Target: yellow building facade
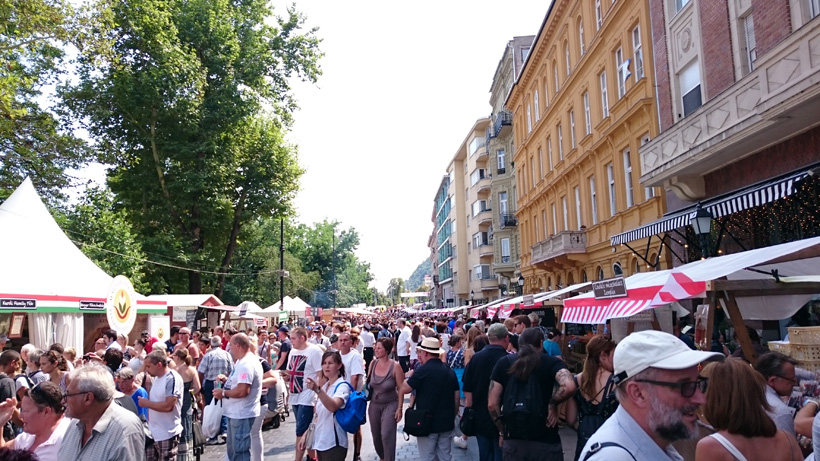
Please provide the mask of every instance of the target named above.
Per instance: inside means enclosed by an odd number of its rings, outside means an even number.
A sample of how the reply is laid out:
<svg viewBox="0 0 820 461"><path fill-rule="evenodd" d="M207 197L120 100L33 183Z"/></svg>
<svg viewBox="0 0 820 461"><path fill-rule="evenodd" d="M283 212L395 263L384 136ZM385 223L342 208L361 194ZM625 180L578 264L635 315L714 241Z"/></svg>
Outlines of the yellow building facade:
<svg viewBox="0 0 820 461"><path fill-rule="evenodd" d="M658 134L658 112L656 107L648 3L644 0L554 0L540 29L521 73L507 99L506 107L512 111L515 144L514 163L518 191L516 211L521 239L521 273L525 280L524 293L534 293L585 281L597 280L670 266L668 252L658 240L633 242L630 247L610 245L610 237L652 221L664 214L665 202L661 188L640 188L640 165L639 148Z"/></svg>

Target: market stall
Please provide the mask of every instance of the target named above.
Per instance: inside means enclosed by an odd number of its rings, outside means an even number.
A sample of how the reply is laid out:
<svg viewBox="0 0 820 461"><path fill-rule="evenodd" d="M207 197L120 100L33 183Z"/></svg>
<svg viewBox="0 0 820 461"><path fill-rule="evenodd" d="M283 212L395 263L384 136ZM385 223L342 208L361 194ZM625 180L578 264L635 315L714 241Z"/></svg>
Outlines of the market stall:
<svg viewBox="0 0 820 461"><path fill-rule="evenodd" d="M29 342L44 348L55 342L75 349L79 355L87 349L84 344L86 337L99 337L100 332L108 326L105 303L114 278L95 265L69 238L56 223L34 188L28 177L0 206L0 252L5 262L0 267L0 334L9 334L15 348ZM152 314L166 314L166 303L137 295L135 301L137 316L129 340L137 339L141 330L147 328L148 316Z"/></svg>

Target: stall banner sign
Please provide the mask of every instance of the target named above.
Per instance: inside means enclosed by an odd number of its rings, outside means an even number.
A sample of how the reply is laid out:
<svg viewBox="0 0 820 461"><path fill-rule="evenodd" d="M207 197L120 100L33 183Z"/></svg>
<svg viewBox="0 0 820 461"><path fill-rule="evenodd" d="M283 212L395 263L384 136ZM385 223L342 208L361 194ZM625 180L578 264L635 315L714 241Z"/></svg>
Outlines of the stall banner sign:
<svg viewBox="0 0 820 461"><path fill-rule="evenodd" d="M79 306L80 310L103 311L106 309L105 301L101 301L79 300Z"/></svg>
<svg viewBox="0 0 820 461"><path fill-rule="evenodd" d="M190 310L186 311L185 322L188 327L192 331L196 330L195 326L197 314L197 309L192 309L194 310Z"/></svg>
<svg viewBox="0 0 820 461"><path fill-rule="evenodd" d="M160 341L167 341L170 337L170 318L167 316L151 316L148 320L148 329L151 336L156 338Z"/></svg>
<svg viewBox="0 0 820 461"><path fill-rule="evenodd" d="M136 318L137 313L136 300L136 293L129 279L121 275L117 275L113 280L108 293L105 304L108 323L110 328L127 336L133 328Z"/></svg>
<svg viewBox="0 0 820 461"><path fill-rule="evenodd" d="M655 314L653 309L649 309L644 311L643 311L636 314L627 318L627 322L652 322L655 318Z"/></svg>
<svg viewBox="0 0 820 461"><path fill-rule="evenodd" d="M593 282L592 285L595 299L599 300L602 299L608 299L626 297L627 292L623 276L614 278Z"/></svg>
<svg viewBox="0 0 820 461"><path fill-rule="evenodd" d="M265 327L266 329L268 321L267 318L258 318L256 319L255 319L257 328L258 327Z"/></svg>
<svg viewBox="0 0 820 461"><path fill-rule="evenodd" d="M172 322L182 322L186 321L188 309L183 306L172 306Z"/></svg>
<svg viewBox="0 0 820 461"><path fill-rule="evenodd" d="M530 306L534 305L534 295L532 294L523 295L521 306Z"/></svg>
<svg viewBox="0 0 820 461"><path fill-rule="evenodd" d="M36 299L6 298L0 298L0 309L10 309L17 310L24 309L31 310L36 309Z"/></svg>
<svg viewBox="0 0 820 461"><path fill-rule="evenodd" d="M288 311L281 311L279 314L279 321L282 322L287 322L289 318L289 315Z"/></svg>

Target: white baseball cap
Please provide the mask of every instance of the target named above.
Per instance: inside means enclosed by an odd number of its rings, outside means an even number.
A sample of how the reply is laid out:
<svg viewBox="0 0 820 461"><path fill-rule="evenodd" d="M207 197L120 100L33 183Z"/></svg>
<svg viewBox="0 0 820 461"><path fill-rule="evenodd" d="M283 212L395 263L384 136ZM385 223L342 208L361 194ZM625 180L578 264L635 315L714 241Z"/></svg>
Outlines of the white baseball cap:
<svg viewBox="0 0 820 461"><path fill-rule="evenodd" d="M684 342L672 335L651 329L630 334L615 347L613 362L613 381L617 384L651 367L669 370L679 370L686 369L713 358L724 358L722 353L692 350Z"/></svg>

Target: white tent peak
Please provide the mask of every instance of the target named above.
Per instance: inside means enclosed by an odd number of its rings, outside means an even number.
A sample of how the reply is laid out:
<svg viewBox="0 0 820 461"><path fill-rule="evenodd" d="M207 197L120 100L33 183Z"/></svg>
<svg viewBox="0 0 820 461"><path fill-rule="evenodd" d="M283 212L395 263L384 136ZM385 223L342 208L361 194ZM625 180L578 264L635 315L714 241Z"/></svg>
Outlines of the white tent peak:
<svg viewBox="0 0 820 461"><path fill-rule="evenodd" d="M3 254L4 264L0 266L0 293L19 295L45 295L75 297L105 297L112 282L112 277L101 269L84 254L59 227L36 191L30 179L26 178L16 190L0 206L0 254Z"/></svg>

